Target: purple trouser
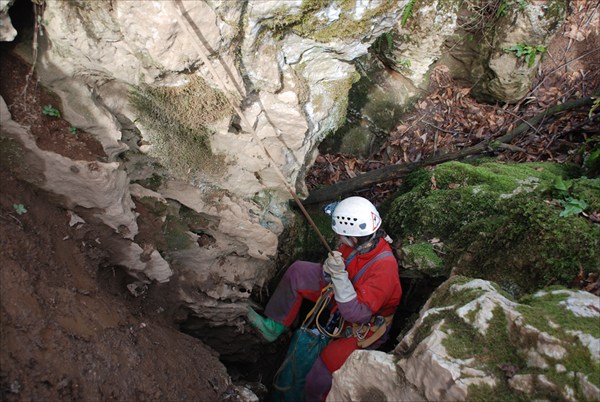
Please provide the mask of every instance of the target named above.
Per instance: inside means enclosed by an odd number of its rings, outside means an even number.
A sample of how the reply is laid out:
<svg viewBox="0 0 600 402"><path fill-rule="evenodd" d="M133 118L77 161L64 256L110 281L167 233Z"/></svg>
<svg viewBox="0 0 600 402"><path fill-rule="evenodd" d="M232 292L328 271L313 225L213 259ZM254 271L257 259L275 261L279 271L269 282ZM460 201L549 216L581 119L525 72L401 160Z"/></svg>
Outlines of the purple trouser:
<svg viewBox="0 0 600 402"><path fill-rule="evenodd" d="M287 270L266 306L265 311L266 316L286 326L291 326L295 319L301 306L303 299L315 301L320 297L321 289L327 285L323 273L322 264L303 261L295 261Z"/></svg>
<svg viewBox="0 0 600 402"><path fill-rule="evenodd" d="M324 401L332 385L332 375L327 368L319 356L315 362L306 377L305 390L305 397L307 402L319 402Z"/></svg>
<svg viewBox="0 0 600 402"><path fill-rule="evenodd" d="M303 261L295 261L288 269L274 292L265 309L266 316L289 327L294 321L304 299L316 301L321 293L321 289L327 285L323 275L322 264ZM305 392L307 401L323 401L329 391L332 381L332 375L319 356L306 378Z"/></svg>
<svg viewBox="0 0 600 402"><path fill-rule="evenodd" d="M322 264L303 261L296 261L288 269L281 280L265 308L265 315L270 318L289 327L294 321L299 311L303 299L315 301L320 297L321 291L327 284L323 274ZM332 374L320 356L313 365L306 378L305 393L307 401L323 401L331 388L332 382ZM347 303L337 303L344 318L349 318L354 322L366 322L372 313L367 307L354 300ZM387 339L387 334L367 349L375 349ZM331 342L328 347L333 346Z"/></svg>

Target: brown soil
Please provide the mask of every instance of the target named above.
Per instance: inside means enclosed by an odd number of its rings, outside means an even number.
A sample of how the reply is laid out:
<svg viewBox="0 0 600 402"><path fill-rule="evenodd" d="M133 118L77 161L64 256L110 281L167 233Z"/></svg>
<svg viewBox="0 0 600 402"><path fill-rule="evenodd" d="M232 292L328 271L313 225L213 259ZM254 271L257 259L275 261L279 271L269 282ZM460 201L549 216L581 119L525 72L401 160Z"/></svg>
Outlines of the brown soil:
<svg viewBox="0 0 600 402"><path fill-rule="evenodd" d="M0 320L0 399L4 401L23 400L83 400L87 401L110 400L184 400L207 401L223 400L231 393L230 380L216 353L197 339L179 332L171 321L174 312L169 310L172 305L167 296L172 283L151 285L145 294L136 298L127 289L126 285L134 280L118 268L104 265L104 254L99 243L103 229L89 224L70 226L67 211L48 202L52 197L15 177L8 158L0 157ZM0 93L9 106L13 119L30 128L39 147L76 159L93 161L104 156L101 146L86 132L70 133L68 123L62 119L43 115L42 108L49 103L60 110L56 98L31 81L24 96L25 79L29 67L2 46ZM27 211L18 211L21 204Z"/></svg>
<svg viewBox="0 0 600 402"><path fill-rule="evenodd" d="M48 106L60 110L60 99L43 88L33 79L25 79L30 71L30 66L18 57L8 53L8 50L3 50L2 61L0 65L0 74L3 78L0 82L0 93L9 107L13 120L30 127L37 144L42 149L54 152L76 160L86 160L93 161L106 156L100 143L90 134L73 127L66 121L60 118L50 116L43 113L44 107Z"/></svg>

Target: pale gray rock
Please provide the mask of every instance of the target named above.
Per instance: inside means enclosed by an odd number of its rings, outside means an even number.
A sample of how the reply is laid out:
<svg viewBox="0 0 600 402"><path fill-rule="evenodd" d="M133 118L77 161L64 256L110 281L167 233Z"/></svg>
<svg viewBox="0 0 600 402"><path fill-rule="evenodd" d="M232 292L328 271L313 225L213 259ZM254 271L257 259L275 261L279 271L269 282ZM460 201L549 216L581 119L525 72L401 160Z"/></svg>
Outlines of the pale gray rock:
<svg viewBox="0 0 600 402"><path fill-rule="evenodd" d="M523 98L529 90L543 52L537 54L533 63L528 63L524 57L515 57L516 53L506 50L517 45L523 45L533 47L541 46L546 47L564 21L566 9L566 2L562 0L554 0L552 1L535 1L527 3L524 8L515 7L510 9L507 14L494 28L494 38L491 46L489 59L485 62L484 68L487 72L481 81L477 83L474 92L485 96L489 96L497 100L509 103L513 103Z"/></svg>
<svg viewBox="0 0 600 402"><path fill-rule="evenodd" d="M413 85L417 87L426 87L428 83L428 74L432 66L442 55L443 45L446 39L453 35L457 28L457 23L460 1L435 0L428 2L416 2L412 12L405 26L400 19L394 28L392 39L393 46L386 56L391 67L412 81Z"/></svg>
<svg viewBox="0 0 600 402"><path fill-rule="evenodd" d="M0 41L9 42L13 41L18 33L14 27L13 27L11 19L8 13L8 11L14 2L14 0L0 0Z"/></svg>
<svg viewBox="0 0 600 402"><path fill-rule="evenodd" d="M119 169L119 163L108 163L73 160L58 154L40 149L27 129L13 121L4 100L0 97L0 127L3 134L17 141L22 145L24 152L23 163L27 164L27 173L24 179L60 197L60 201L65 208L72 209L82 207L90 210L92 217L113 229L114 233L104 246L109 253L113 263L128 268L132 274L143 280L168 281L172 274L170 266L155 249L147 254L133 239L138 232L137 215L133 210L134 205L129 192L129 181L125 172Z"/></svg>
<svg viewBox="0 0 600 402"><path fill-rule="evenodd" d="M568 361L578 355L581 347L587 347L594 362L598 344L593 342L599 332L600 310L592 316L577 316L567 310L568 300L576 300L575 305L596 306L600 301L598 297L583 291L558 290L537 293L528 304L519 304L505 297L492 282L456 277L450 279L436 290L421 311L419 319L403 338L393 354L371 351L359 351L352 354L344 365L334 376L330 400L356 400L368 390L378 390L376 400L399 401L425 400L432 401L455 400L469 400L475 387L486 387L492 391L503 382L516 396L531 400L545 398L549 395L564 400L599 400L600 393L592 366L573 372ZM521 356L520 361L489 362L490 356L506 356L507 349L514 349L514 356ZM571 325L590 328L590 333L584 330L574 336L569 329ZM553 334L547 333L543 327L551 317L554 322L550 327ZM558 306L565 308L564 313L549 313ZM552 298L557 294L564 294L563 302ZM548 317L541 321L536 320L540 316ZM579 383L573 388L573 378ZM498 373L499 366L506 371ZM571 324L574 318L579 324ZM486 349L482 355L481 346Z"/></svg>

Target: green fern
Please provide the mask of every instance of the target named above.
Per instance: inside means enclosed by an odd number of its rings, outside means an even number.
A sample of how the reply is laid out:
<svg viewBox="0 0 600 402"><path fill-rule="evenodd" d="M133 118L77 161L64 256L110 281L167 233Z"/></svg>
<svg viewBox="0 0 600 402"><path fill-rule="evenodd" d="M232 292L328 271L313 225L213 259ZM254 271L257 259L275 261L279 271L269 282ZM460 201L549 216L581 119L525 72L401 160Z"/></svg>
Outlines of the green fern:
<svg viewBox="0 0 600 402"><path fill-rule="evenodd" d="M413 8L416 2L416 0L410 0L405 7L402 13L401 20L401 24L403 28L410 17L411 18L413 14Z"/></svg>

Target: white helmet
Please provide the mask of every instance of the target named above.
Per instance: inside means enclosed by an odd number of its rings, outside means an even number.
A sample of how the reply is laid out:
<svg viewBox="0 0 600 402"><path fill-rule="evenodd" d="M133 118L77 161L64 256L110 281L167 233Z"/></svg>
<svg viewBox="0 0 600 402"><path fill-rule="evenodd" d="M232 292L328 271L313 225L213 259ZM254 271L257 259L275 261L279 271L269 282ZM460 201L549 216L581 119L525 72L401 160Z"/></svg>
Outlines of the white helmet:
<svg viewBox="0 0 600 402"><path fill-rule="evenodd" d="M376 232L381 225L381 219L379 213L371 202L362 197L355 196L344 199L332 208L327 207L325 212L331 215L332 219L332 230L339 235L346 236L360 237L370 235Z"/></svg>

